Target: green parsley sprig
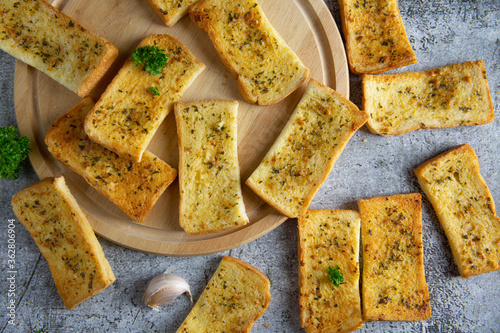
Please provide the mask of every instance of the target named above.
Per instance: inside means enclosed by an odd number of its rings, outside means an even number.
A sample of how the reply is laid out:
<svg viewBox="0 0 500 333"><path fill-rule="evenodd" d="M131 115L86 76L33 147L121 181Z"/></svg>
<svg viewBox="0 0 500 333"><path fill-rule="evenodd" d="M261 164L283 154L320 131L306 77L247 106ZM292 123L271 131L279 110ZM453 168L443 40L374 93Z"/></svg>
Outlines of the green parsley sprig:
<svg viewBox="0 0 500 333"><path fill-rule="evenodd" d="M27 137L18 135L15 127L12 126L0 127L0 178L4 178L14 180L19 177L19 172L22 168L20 163L27 158L29 153L31 152L30 143Z"/></svg>
<svg viewBox="0 0 500 333"><path fill-rule="evenodd" d="M160 94L158 87L154 86L147 88L155 95L159 96Z"/></svg>
<svg viewBox="0 0 500 333"><path fill-rule="evenodd" d="M145 70L154 76L160 74L163 68L168 62L168 55L164 53L164 50L159 48L156 46L144 46L136 49L132 54L131 59L135 60L135 66L142 65Z"/></svg>
<svg viewBox="0 0 500 333"><path fill-rule="evenodd" d="M330 279L332 283L333 283L335 287L339 287L344 281L344 277L342 273L340 271L340 267L337 265L333 268L329 266L328 268L328 272L330 275Z"/></svg>

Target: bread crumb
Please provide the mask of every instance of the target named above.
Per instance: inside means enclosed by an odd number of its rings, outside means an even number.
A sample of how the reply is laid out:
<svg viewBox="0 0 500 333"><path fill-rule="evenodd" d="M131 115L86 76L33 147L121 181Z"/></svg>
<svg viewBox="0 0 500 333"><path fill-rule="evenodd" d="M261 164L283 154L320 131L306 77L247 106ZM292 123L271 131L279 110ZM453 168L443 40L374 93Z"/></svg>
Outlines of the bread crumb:
<svg viewBox="0 0 500 333"><path fill-rule="evenodd" d="M365 142L369 141L365 138L361 140L363 141L361 142Z"/></svg>
<svg viewBox="0 0 500 333"><path fill-rule="evenodd" d="M272 324L267 323L262 325L266 328L267 328Z"/></svg>

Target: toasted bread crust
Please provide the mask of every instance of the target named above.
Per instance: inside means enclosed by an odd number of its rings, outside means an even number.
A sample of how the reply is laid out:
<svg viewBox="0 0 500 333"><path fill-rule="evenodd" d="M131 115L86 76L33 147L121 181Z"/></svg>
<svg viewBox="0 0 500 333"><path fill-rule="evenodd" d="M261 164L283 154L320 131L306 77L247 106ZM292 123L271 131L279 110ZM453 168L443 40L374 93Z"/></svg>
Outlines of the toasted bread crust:
<svg viewBox="0 0 500 333"><path fill-rule="evenodd" d="M369 0L361 2L354 0L338 0L340 9L342 28L345 40L350 70L356 74L374 74L415 63L417 59L408 40L398 5L397 0L385 0L379 1Z"/></svg>
<svg viewBox="0 0 500 333"><path fill-rule="evenodd" d="M361 218L361 233L363 257L362 282L363 315L365 320L424 320L430 318L431 314L430 300L424 272L423 255L421 205L421 196L417 193L412 193L381 197L376 197L358 200Z"/></svg>
<svg viewBox="0 0 500 333"><path fill-rule="evenodd" d="M360 275L359 264L360 217L358 211L322 209L320 210L309 210L298 218L298 249L299 271L299 304L302 327L309 333L316 332L351 332L364 326L361 310L359 286L359 279ZM339 287L335 287L331 281L328 271L329 267L333 268L338 265L345 281Z"/></svg>
<svg viewBox="0 0 500 333"><path fill-rule="evenodd" d="M289 217L297 217L306 211L315 194L323 183L338 157L351 137L366 121L368 116L344 97L330 88L316 81L311 79L305 93L285 127L261 163L247 180L246 184L265 201L281 213Z"/></svg>
<svg viewBox="0 0 500 333"><path fill-rule="evenodd" d="M490 192L480 172L478 159L472 147L465 144L456 147L433 158L423 163L414 170L422 189L431 203L448 239L456 263L462 278L466 278L500 269L500 218L496 216L496 211L494 202Z"/></svg>
<svg viewBox="0 0 500 333"><path fill-rule="evenodd" d="M148 0L150 4L157 13L165 23L168 27L172 27L181 18L188 13L190 6L200 0Z"/></svg>
<svg viewBox="0 0 500 333"><path fill-rule="evenodd" d="M213 44L222 62L237 81L238 88L242 96L247 102L262 105L270 105L278 102L287 96L300 86L309 75L309 71L269 22L258 3L254 0L202 0L193 5L189 10L190 16L196 26L207 33Z"/></svg>
<svg viewBox="0 0 500 333"><path fill-rule="evenodd" d="M264 274L252 266L234 257L224 256L218 267L198 300L185 320L176 333L217 332L250 332L255 321L266 311L271 299L269 280Z"/></svg>
<svg viewBox="0 0 500 333"><path fill-rule="evenodd" d="M46 178L18 192L12 199L13 209L20 222L26 227L42 254L46 259L56 286L65 306L69 310L103 290L115 281L113 273L98 241L90 225L81 209L65 184L64 177Z"/></svg>
<svg viewBox="0 0 500 333"><path fill-rule="evenodd" d="M179 41L168 35L152 35L145 38L137 47L155 46L166 51L169 57L168 63L164 66L161 74L155 76L147 72L140 66L135 66L134 60L128 59L122 68L112 81L86 118L85 125L85 130L88 136L94 141L117 153L120 156L140 163L143 154L160 125L173 108L173 104L180 99L184 92L204 69L205 65L195 59L194 55ZM156 96L149 88L157 87L160 95Z"/></svg>
<svg viewBox="0 0 500 333"><path fill-rule="evenodd" d="M39 70L80 96L84 97L88 95L109 68L118 55L118 49L105 39L91 32L63 13L54 8L46 0L1 0L0 7L0 48L18 59Z"/></svg>
<svg viewBox="0 0 500 333"><path fill-rule="evenodd" d="M128 215L136 222L142 222L159 197L173 181L177 175L177 171L151 153L146 151L141 162L135 162L120 157L115 153L92 141L86 136L83 127L85 117L95 104L88 96L83 101L57 120L48 131L45 140L49 150L56 158L83 177L92 187L111 201Z"/></svg>
<svg viewBox="0 0 500 333"><path fill-rule="evenodd" d="M487 80L484 62L481 60L462 63L424 71L408 73L375 75L362 75L363 98L362 107L370 116L367 125L372 133L387 136L399 135L423 128L443 128L461 126L471 126L489 123L494 119L494 111Z"/></svg>
<svg viewBox="0 0 500 333"><path fill-rule="evenodd" d="M180 193L179 216L180 225L187 233L196 234L215 233L245 225L248 221L241 191L237 149L237 119L238 101L227 101L213 100L188 103L175 103L174 110L176 119L179 147L179 189Z"/></svg>

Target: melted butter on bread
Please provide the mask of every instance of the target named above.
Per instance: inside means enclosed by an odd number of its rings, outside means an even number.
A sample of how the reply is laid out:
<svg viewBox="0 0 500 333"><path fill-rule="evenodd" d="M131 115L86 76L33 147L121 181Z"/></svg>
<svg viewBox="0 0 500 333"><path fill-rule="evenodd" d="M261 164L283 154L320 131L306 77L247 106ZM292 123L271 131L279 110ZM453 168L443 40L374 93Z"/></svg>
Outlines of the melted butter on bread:
<svg viewBox="0 0 500 333"><path fill-rule="evenodd" d="M500 269L500 218L496 216L496 211L493 199L485 182L480 173L478 159L472 147L466 144L454 148L425 162L414 170L420 185L432 205L449 241L452 252L462 278L466 278Z"/></svg>
<svg viewBox="0 0 500 333"><path fill-rule="evenodd" d="M269 280L263 273L250 265L234 257L224 256L200 297L185 320L176 333L225 332L250 332L255 321L266 311L271 299Z"/></svg>
<svg viewBox="0 0 500 333"><path fill-rule="evenodd" d="M176 170L150 152L146 151L141 162L135 162L120 157L115 153L92 141L86 135L83 128L85 117L94 106L94 102L87 97L55 122L47 133L45 140L49 150L55 158L83 177L92 187L111 201L128 215L136 222L143 222L146 216L157 200L165 190L174 180L177 174Z"/></svg>
<svg viewBox="0 0 500 333"><path fill-rule="evenodd" d="M316 81L311 79L307 89L288 122L263 160L247 180L246 184L265 201L283 214L289 217L296 217L304 213L316 192L322 184L352 135L366 122L368 116L340 94Z"/></svg>
<svg viewBox="0 0 500 333"><path fill-rule="evenodd" d="M176 119L179 142L179 188L180 192L179 221L182 228L190 234L199 234L223 231L247 224L248 220L241 191L237 149L237 124L238 102L234 101L219 101L214 100L188 103L177 103L174 108Z"/></svg>
<svg viewBox="0 0 500 333"><path fill-rule="evenodd" d="M43 72L61 84L82 97L87 96L106 72L118 55L118 49L105 39L87 30L77 22L56 9L43 0L1 0L0 5L0 48L13 56Z"/></svg>
<svg viewBox="0 0 500 333"><path fill-rule="evenodd" d="M194 55L179 41L168 35L152 35L144 39L137 48L148 46L155 46L164 51L168 56L168 61L159 75L153 75L144 70L142 66L135 66L133 59L128 60L107 88L85 120L85 131L92 140L115 152L120 156L140 163L143 154L160 125L173 108L173 104L180 99L182 95L195 79L204 70L205 65L195 59ZM149 87L157 87L159 95L154 94Z"/></svg>
<svg viewBox="0 0 500 333"><path fill-rule="evenodd" d="M367 124L371 132L386 136L399 135L422 128L441 128L461 126L471 126L489 123L494 119L494 111L489 90L484 62L480 60L451 65L425 71L395 74L369 75L363 75L362 79L363 99L363 110L370 115Z"/></svg>
<svg viewBox="0 0 500 333"><path fill-rule="evenodd" d="M26 188L15 195L12 199L13 209L20 222L26 227L42 254L46 259L56 286L66 308L70 310L85 300L102 291L115 281L113 273L98 241L87 219L67 187L63 176L56 178L46 178Z"/></svg>
<svg viewBox="0 0 500 333"><path fill-rule="evenodd" d="M397 0L339 0L342 28L346 43L346 49L351 71L356 74L374 74L415 63L417 59L408 40L398 6Z"/></svg>
<svg viewBox="0 0 500 333"><path fill-rule="evenodd" d="M309 210L303 215L298 218L299 272L299 304L302 327L309 333L318 332L335 332L344 333L359 329L363 326L359 285L360 272L359 266L360 217L357 211L319 209L321 210ZM339 267L345 281L336 288L332 282L327 268Z"/></svg>
<svg viewBox="0 0 500 333"><path fill-rule="evenodd" d="M258 3L253 0L203 0L190 7L190 16L194 23L202 30L206 31L223 63L237 80L238 87L242 96L247 102L262 105L270 105L278 102L294 91L307 78L309 71L269 22Z"/></svg>
<svg viewBox="0 0 500 333"><path fill-rule="evenodd" d="M427 320L431 315L430 299L424 271L423 253L421 205L421 196L417 193L411 193L382 197L376 197L358 200L361 218L361 230L363 265L362 272L362 285L363 315L365 320Z"/></svg>

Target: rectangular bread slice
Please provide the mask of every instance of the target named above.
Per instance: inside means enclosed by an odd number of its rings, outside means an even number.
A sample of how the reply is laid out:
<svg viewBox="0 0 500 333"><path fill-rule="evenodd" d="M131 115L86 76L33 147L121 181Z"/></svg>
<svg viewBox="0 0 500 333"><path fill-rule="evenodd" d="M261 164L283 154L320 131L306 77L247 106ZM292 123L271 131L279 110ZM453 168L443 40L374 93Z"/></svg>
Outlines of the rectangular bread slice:
<svg viewBox="0 0 500 333"><path fill-rule="evenodd" d="M342 27L350 69L354 74L375 74L415 63L417 59L408 39L400 13L397 0L368 1L348 0L338 0L340 9Z"/></svg>
<svg viewBox="0 0 500 333"><path fill-rule="evenodd" d="M496 216L494 201L488 188L480 173L478 159L472 147L465 144L456 147L425 162L414 170L420 185L432 205L449 241L452 252L462 278L466 278L500 269L500 218Z"/></svg>
<svg viewBox="0 0 500 333"><path fill-rule="evenodd" d="M118 55L118 49L105 39L89 31L72 19L50 5L44 0L1 0L0 5L0 48L25 63L43 72L61 84L82 97L86 97L96 85L109 68Z"/></svg>
<svg viewBox="0 0 500 333"><path fill-rule="evenodd" d="M56 286L65 306L69 310L105 289L115 281L115 276L89 223L67 186L64 177L46 178L22 190L11 199L14 212L19 220L29 232L47 262Z"/></svg>
<svg viewBox="0 0 500 333"><path fill-rule="evenodd" d="M325 180L334 164L351 137L366 121L368 116L340 94L316 81L311 79L306 91L288 122L263 160L247 180L246 184L265 201L281 213L289 217L297 217L305 213L316 192Z"/></svg>
<svg viewBox="0 0 500 333"><path fill-rule="evenodd" d="M95 104L88 96L83 101L57 120L48 131L45 140L49 150L56 158L85 179L92 187L107 198L128 215L136 222L143 222L146 216L157 200L176 177L177 171L151 153L146 151L141 162L135 162L120 157L115 153L92 141L86 135L83 128L85 117Z"/></svg>
<svg viewBox="0 0 500 333"><path fill-rule="evenodd" d="M150 4L153 8L158 14L167 26L171 27L181 18L188 13L190 6L200 0L148 0Z"/></svg>
<svg viewBox="0 0 500 333"><path fill-rule="evenodd" d="M196 26L207 33L213 44L222 62L237 81L238 88L242 96L247 102L262 105L269 105L279 102L299 87L309 74L309 71L269 22L256 0L203 0L193 5L189 10L190 16Z"/></svg>
<svg viewBox="0 0 500 333"><path fill-rule="evenodd" d="M213 100L188 103L177 103L174 108L176 118L179 146L179 184L180 194L179 219L180 225L188 234L200 234L218 232L234 228L248 223L240 183L240 175L237 150L237 123L238 101L217 101Z"/></svg>
<svg viewBox="0 0 500 333"><path fill-rule="evenodd" d="M362 79L363 101L363 108L370 116L367 124L371 132L386 136L399 135L422 128L440 128L477 125L489 123L495 118L483 60L468 62L446 66L441 68L418 72L381 75L364 75Z"/></svg>
<svg viewBox="0 0 500 333"><path fill-rule="evenodd" d="M362 276L363 317L366 321L381 320L397 320L404 321L430 319L431 313L430 300L424 272L422 235L421 196L417 193L411 193L382 197L376 197L358 200L361 218L361 230L363 265Z"/></svg>
<svg viewBox="0 0 500 333"><path fill-rule="evenodd" d="M269 280L264 274L252 266L234 257L224 256L200 297L185 320L179 328L176 333L221 332L250 332L255 321L266 311L271 299Z"/></svg>
<svg viewBox="0 0 500 333"><path fill-rule="evenodd" d="M299 304L302 327L309 333L316 332L351 332L362 327L363 323L360 300L359 281L360 274L359 263L360 217L358 211L320 209L322 210L309 210L303 215L298 218L298 250L299 272ZM333 269L338 266L343 277L343 281L338 288L330 281L329 267Z"/></svg>
<svg viewBox="0 0 500 333"><path fill-rule="evenodd" d="M85 131L92 140L115 152L122 157L128 158L139 163L143 154L161 123L173 108L173 104L180 99L184 92L204 69L205 65L195 59L194 55L181 43L173 37L166 35L153 35L144 39L137 48L156 46L168 55L168 61L159 75L152 75L140 66L136 66L133 59L128 60L107 88L87 117L85 123ZM154 91L157 87L157 96Z"/></svg>

